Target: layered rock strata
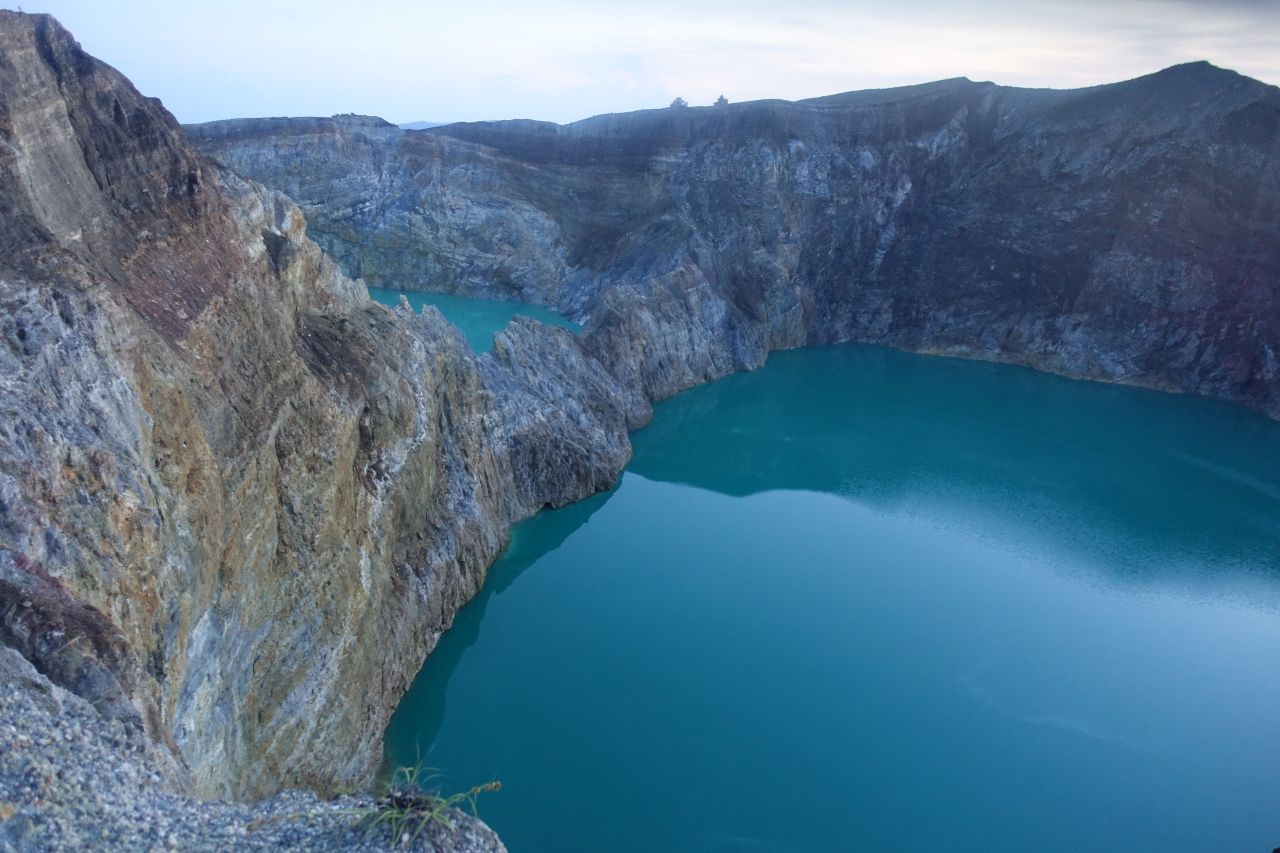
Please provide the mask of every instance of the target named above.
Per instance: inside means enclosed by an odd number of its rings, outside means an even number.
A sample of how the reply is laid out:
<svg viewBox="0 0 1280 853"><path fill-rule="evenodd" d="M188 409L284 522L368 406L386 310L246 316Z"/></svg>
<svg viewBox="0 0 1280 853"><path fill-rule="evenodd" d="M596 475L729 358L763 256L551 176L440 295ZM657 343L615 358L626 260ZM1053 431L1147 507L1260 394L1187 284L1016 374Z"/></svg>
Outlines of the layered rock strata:
<svg viewBox="0 0 1280 853"><path fill-rule="evenodd" d="M522 321L502 333L494 354L478 358L437 312L392 311L377 305L308 238L302 212L289 200L210 162L189 147L173 117L112 69L87 55L56 20L0 11L0 527L0 642L15 649L52 683L89 701L100 713L144 734L171 787L208 796L251 798L289 786L328 791L368 784L381 758L380 737L390 712L458 607L475 593L514 520L610 486L629 455L627 431L648 419L648 402L618 384L569 333Z"/></svg>
<svg viewBox="0 0 1280 853"><path fill-rule="evenodd" d="M351 272L379 284L540 301L589 322L589 346L620 380L656 399L733 370L758 366L770 349L857 340L918 351L1014 362L1077 377L1135 384L1232 400L1280 416L1280 89L1197 62L1122 83L1070 91L1016 89L964 80L792 102L772 101L601 116L565 126L527 121L463 124L409 132L370 118L235 120L186 128L197 148L299 201L319 242Z"/></svg>

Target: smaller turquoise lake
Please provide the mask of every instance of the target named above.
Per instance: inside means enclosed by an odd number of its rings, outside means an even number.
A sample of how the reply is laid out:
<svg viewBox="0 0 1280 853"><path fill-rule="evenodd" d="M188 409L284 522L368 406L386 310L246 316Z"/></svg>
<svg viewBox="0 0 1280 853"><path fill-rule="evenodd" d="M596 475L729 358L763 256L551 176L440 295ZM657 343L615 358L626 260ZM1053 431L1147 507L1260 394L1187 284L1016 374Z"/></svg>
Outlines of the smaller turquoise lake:
<svg viewBox="0 0 1280 853"><path fill-rule="evenodd" d="M421 311L424 306L433 305L454 325L460 329L474 352L481 353L491 350L494 333L502 330L515 316L526 316L547 324L579 331L578 324L540 305L514 301L483 300L444 294L400 291L370 287L368 291L371 299L387 306L397 307L402 293L415 311Z"/></svg>

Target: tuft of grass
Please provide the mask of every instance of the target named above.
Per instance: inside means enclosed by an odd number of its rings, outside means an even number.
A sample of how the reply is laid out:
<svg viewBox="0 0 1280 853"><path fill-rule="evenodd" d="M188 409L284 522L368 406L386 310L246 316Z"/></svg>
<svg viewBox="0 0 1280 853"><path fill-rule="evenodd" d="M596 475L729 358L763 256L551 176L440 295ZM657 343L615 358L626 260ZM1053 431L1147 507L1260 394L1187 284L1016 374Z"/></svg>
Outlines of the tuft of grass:
<svg viewBox="0 0 1280 853"><path fill-rule="evenodd" d="M412 846L433 823L451 832L456 828L448 817L451 810L464 808L474 815L477 810L477 800L480 794L501 790L501 783L496 780L448 796L424 783L421 767L402 767L395 772L386 794L376 800L372 806L358 811L360 818L356 825L364 827L366 841L385 829L389 835L392 846Z"/></svg>
<svg viewBox="0 0 1280 853"><path fill-rule="evenodd" d="M390 847L411 846L426 832L433 823L450 832L456 831L449 817L450 811L465 808L475 816L476 812L479 794L501 790L501 783L496 780L447 796L423 781L422 767L403 767L395 772L385 794L374 801L372 805L353 809L319 810L261 817L247 823L246 831L253 832L271 824L310 818L327 818L336 815L356 816L355 828L363 828L366 843L383 830L387 830ZM6 818L0 810L0 821Z"/></svg>

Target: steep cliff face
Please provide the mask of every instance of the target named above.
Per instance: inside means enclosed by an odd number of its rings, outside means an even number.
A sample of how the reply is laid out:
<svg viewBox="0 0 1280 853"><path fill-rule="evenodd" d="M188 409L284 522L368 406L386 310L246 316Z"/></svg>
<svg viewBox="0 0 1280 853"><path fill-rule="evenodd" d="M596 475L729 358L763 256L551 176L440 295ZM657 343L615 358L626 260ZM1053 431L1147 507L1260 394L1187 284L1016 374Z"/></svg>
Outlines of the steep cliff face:
<svg viewBox="0 0 1280 853"><path fill-rule="evenodd" d="M796 103L776 101L603 116L564 126L522 121L455 125L414 132L355 118L220 122L186 128L198 148L299 200L322 244L346 267L378 283L537 300L591 320L586 340L618 377L656 399L734 369L756 367L770 349L853 339L917 350L1016 362L1064 374L1209 395L1280 413L1277 354L1280 338L1280 90L1198 62L1123 83L1074 91L1020 90L960 79L901 89L852 93Z"/></svg>
<svg viewBox="0 0 1280 853"><path fill-rule="evenodd" d="M380 758L380 737L390 711L457 608L475 592L513 520L607 487L630 454L625 431L648 418L647 402L623 389L568 334L527 322L507 329L494 355L475 359L457 332L433 310L420 315L378 307L308 239L303 215L287 198L220 169L190 149L172 116L110 68L93 59L52 18L0 12L0 545L0 641L18 650L52 681L147 734L170 764L171 783L203 794L248 797L295 785L327 790L369 782Z"/></svg>
<svg viewBox="0 0 1280 853"><path fill-rule="evenodd" d="M350 272L376 283L535 299L590 321L582 338L521 320L500 334L493 353L476 358L440 315L381 309L314 244L294 203L195 153L166 111L83 51L52 18L0 12L0 637L53 682L144 735L176 787L245 798L293 784L325 790L367 782L390 710L456 610L478 588L512 521L609 486L630 453L625 431L647 420L649 401L762 361L770 349L851 339L1024 363L1059 372L1220 396L1280 413L1276 387L1280 242L1280 97L1275 89L1204 65L1184 66L1124 84L1074 92L1029 92L961 81L822 99L606 116L565 127L520 121L407 132L369 118L229 122L189 129L201 146L238 170L296 195L315 219L314 233Z"/></svg>

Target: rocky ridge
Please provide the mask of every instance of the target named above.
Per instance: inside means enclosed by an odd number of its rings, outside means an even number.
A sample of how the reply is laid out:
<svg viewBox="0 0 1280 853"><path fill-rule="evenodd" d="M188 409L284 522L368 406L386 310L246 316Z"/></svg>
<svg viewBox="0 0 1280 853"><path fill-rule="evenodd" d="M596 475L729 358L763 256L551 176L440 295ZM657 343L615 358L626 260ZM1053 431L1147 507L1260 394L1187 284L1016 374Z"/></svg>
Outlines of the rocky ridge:
<svg viewBox="0 0 1280 853"><path fill-rule="evenodd" d="M587 346L620 380L654 400L734 370L757 367L772 349L855 340L918 351L1013 362L1076 377L1134 384L1231 400L1279 415L1280 296L1280 90L1205 63L1192 63L1126 82L1078 90L1025 90L963 80L789 102L771 101L600 116L565 126L529 121L459 124L411 132L368 118L236 120L186 127L197 148L299 201L317 239L348 271L373 283L542 302L588 322Z"/></svg>
<svg viewBox="0 0 1280 853"><path fill-rule="evenodd" d="M631 453L626 431L649 418L648 401L618 384L569 333L527 321L501 332L494 353L477 358L438 312L392 311L377 305L308 238L304 216L289 199L213 164L190 148L172 115L91 56L51 17L0 11L0 508L0 641L35 669L4 668L4 689L32 694L57 726L89 706L144 750L141 760L167 793L248 800L291 787L328 793L368 785L381 761L381 735L392 709L458 607L474 594L515 520L610 486ZM31 825L57 826L48 801L7 791Z"/></svg>

